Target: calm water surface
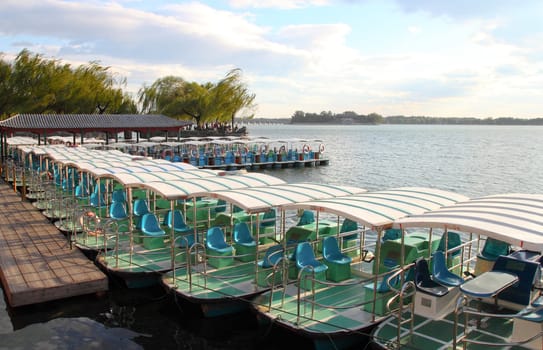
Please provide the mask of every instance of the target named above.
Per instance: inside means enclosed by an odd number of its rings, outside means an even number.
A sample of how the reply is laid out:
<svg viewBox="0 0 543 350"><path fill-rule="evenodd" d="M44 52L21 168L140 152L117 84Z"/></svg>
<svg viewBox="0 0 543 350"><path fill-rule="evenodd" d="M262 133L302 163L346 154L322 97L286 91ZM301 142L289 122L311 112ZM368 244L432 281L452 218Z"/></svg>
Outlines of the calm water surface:
<svg viewBox="0 0 543 350"><path fill-rule="evenodd" d="M271 138L301 138L320 139L326 146L324 155L330 159L330 165L312 168L271 170L267 172L290 182L306 181L359 186L372 191L402 186L425 186L454 191L471 197L510 192L543 193L543 143L541 139L543 127L505 126L406 126L392 125L368 126L313 126L267 125L247 127L251 136L265 136ZM179 307L160 287L140 290L128 290L112 281L110 291L104 297L85 296L11 310L0 297L0 349L257 349L269 349L279 346L291 345L289 337L272 330L259 328L251 314L243 314L234 318L207 320L197 317L183 306Z"/></svg>

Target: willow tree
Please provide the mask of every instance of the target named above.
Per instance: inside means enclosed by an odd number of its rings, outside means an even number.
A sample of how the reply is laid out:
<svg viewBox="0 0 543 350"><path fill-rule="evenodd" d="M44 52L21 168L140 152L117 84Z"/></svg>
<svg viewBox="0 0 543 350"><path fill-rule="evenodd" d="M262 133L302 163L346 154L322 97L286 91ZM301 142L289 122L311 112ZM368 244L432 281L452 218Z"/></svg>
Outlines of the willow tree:
<svg viewBox="0 0 543 350"><path fill-rule="evenodd" d="M0 60L0 119L7 114L12 108L14 102L15 94L13 87L10 83L11 77L12 72L11 67L8 63L3 60Z"/></svg>
<svg viewBox="0 0 543 350"><path fill-rule="evenodd" d="M244 118L251 118L255 115L252 112L256 106L254 102L256 95L250 93L248 87L242 80L242 73L240 69L233 69L215 87L215 93L216 111L219 115L218 118L223 121L231 121L232 128L234 128L235 117L238 113L251 112L250 115L243 115Z"/></svg>
<svg viewBox="0 0 543 350"><path fill-rule="evenodd" d="M170 104L175 103L176 99L180 97L183 93L183 87L186 82L183 78L172 76L165 76L167 77L157 79L151 86L143 86L138 93L138 100L140 104L142 113L152 114L153 113L159 113L167 115L166 110L171 110ZM172 117L179 117L174 111L172 115L168 115Z"/></svg>
<svg viewBox="0 0 543 350"><path fill-rule="evenodd" d="M22 50L11 64L3 61L0 64L0 74L3 78L0 87L0 94L2 98L0 102L0 113L8 115L18 113L121 113L136 112L136 106L131 97L121 89L126 85L126 80L118 77L111 73L109 67L104 67L95 62L75 68L56 59L46 59L41 55L31 53L27 50ZM5 102L6 96L9 101Z"/></svg>
<svg viewBox="0 0 543 350"><path fill-rule="evenodd" d="M142 112L163 114L175 118L192 120L199 126L209 122L222 122L227 123L231 121L233 126L235 115L244 110L248 110L254 107L253 103L255 98L255 94L250 94L247 87L241 80L241 72L238 68L228 73L225 78L215 84L209 82L202 84L195 82L188 82L179 77L169 76L157 80L151 85L142 87L138 93Z"/></svg>

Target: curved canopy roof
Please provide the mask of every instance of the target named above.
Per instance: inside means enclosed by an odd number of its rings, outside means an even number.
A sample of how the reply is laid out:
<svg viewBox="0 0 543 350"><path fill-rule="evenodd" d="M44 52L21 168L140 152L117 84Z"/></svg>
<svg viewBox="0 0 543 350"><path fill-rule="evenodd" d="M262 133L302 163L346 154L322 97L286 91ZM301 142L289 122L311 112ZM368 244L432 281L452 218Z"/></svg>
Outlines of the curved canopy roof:
<svg viewBox="0 0 543 350"><path fill-rule="evenodd" d="M211 177L197 179L162 182L151 182L143 184L142 187L152 191L159 195L165 199L170 200L184 199L190 196L197 197L204 196L208 196L210 192L214 191L229 190L235 190L236 192L248 187L254 187L276 185L286 183L283 180L263 173L249 173L242 175L234 175Z"/></svg>
<svg viewBox="0 0 543 350"><path fill-rule="evenodd" d="M375 227L379 227L390 226L396 219L414 214L419 214L461 201L468 200L468 197L451 192L428 188L414 187L403 187L394 189L351 195L347 196L293 204L285 206L285 209L307 209L330 213L351 219L366 226Z"/></svg>
<svg viewBox="0 0 543 350"><path fill-rule="evenodd" d="M533 194L522 194L515 193L487 196L473 199L436 210L420 215L411 216L397 220L394 226L403 228L414 227L429 227L456 230L471 233L481 234L501 240L520 247L539 251L543 251L543 195Z"/></svg>
<svg viewBox="0 0 543 350"><path fill-rule="evenodd" d="M179 180L205 178L218 176L223 174L223 172L213 170L199 169L194 170L178 171L150 172L146 172L118 173L112 174L109 177L113 179L125 187L141 187L143 184L151 182L169 182Z"/></svg>
<svg viewBox="0 0 543 350"><path fill-rule="evenodd" d="M162 163L153 165L140 165L136 164L128 166L113 167L91 168L84 170L94 177L98 178L103 177L111 177L116 174L125 173L157 172L176 171L189 171L196 170L193 168L186 168L187 163L171 163L166 164Z"/></svg>
<svg viewBox="0 0 543 350"><path fill-rule="evenodd" d="M281 207L290 204L349 195L366 192L366 190L358 187L332 185L328 184L303 183L296 183L244 189L232 191L221 191L209 193L208 196L223 199L228 202L232 203L250 213L267 211L274 207Z"/></svg>
<svg viewBox="0 0 543 350"><path fill-rule="evenodd" d="M157 159L135 160L111 160L100 158L99 159L78 161L72 161L62 162L62 164L73 167L82 171L88 172L96 168L107 168L105 169L119 168L119 172L122 172L121 168L126 168L128 172L137 172L140 168L142 172L176 170L194 170L199 169L191 164L178 162L174 163L166 160ZM147 167L153 167L150 171Z"/></svg>

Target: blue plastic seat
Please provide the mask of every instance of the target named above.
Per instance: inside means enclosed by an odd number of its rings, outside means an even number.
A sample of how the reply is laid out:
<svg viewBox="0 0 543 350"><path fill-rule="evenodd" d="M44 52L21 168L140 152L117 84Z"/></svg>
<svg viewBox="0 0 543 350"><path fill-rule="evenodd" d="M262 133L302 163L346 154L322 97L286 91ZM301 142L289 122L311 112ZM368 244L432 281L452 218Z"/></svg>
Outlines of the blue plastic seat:
<svg viewBox="0 0 543 350"><path fill-rule="evenodd" d="M270 211L265 212L260 223L261 228L262 227L266 227L275 226L276 222L275 223L276 213L275 209L268 210Z"/></svg>
<svg viewBox="0 0 543 350"><path fill-rule="evenodd" d="M437 282L444 285L449 286L458 286L464 283L464 279L449 270L446 263L445 258L444 251L438 250L433 253L432 266L432 278Z"/></svg>
<svg viewBox="0 0 543 350"><path fill-rule="evenodd" d="M453 231L449 231L448 230L447 235L443 235L440 240L439 243L437 250L443 251L447 251L459 246L462 244L461 238L459 234L459 233ZM454 256L458 256L461 252L460 248L451 253L453 257ZM445 248L445 241L447 241L447 245Z"/></svg>
<svg viewBox="0 0 543 350"><path fill-rule="evenodd" d="M495 261L501 255L508 255L510 252L510 244L499 240L488 237L482 250L478 255L478 258L482 258L486 260Z"/></svg>
<svg viewBox="0 0 543 350"><path fill-rule="evenodd" d="M157 216L153 213L147 213L143 215L142 220L142 232L143 232L148 235L154 236L165 235L165 231L160 227Z"/></svg>
<svg viewBox="0 0 543 350"><path fill-rule="evenodd" d="M341 252L339 248L337 240L335 236L329 236L324 238L323 243L323 252L324 262L328 268L326 273L327 279L337 282L351 278L351 266L352 258Z"/></svg>
<svg viewBox="0 0 543 350"><path fill-rule="evenodd" d="M313 212L308 210L304 210L296 226L300 226L314 223L315 221L314 214Z"/></svg>
<svg viewBox="0 0 543 350"><path fill-rule="evenodd" d="M122 202L122 203L126 202L126 195L124 190L120 189L113 191L111 200L113 201L111 202Z"/></svg>
<svg viewBox="0 0 543 350"><path fill-rule="evenodd" d="M208 255L208 263L212 266L218 268L228 266L233 264L233 260L231 257L234 252L234 248L230 245L226 243L224 233L220 227L216 226L208 229L206 235L206 249L209 250Z"/></svg>
<svg viewBox="0 0 543 350"><path fill-rule="evenodd" d="M255 260L256 254L256 243L249 230L249 228L246 222L239 222L234 225L233 238L234 242L234 246L236 253L237 258L241 261L251 261Z"/></svg>
<svg viewBox="0 0 543 350"><path fill-rule="evenodd" d="M100 182L100 186L95 185L93 189L93 193L97 193L100 192L101 194L105 194L106 190L106 188L105 184L101 183Z"/></svg>
<svg viewBox="0 0 543 350"><path fill-rule="evenodd" d="M109 213L110 218L117 220L123 220L128 218L128 213L127 215L126 207L124 202L114 201L110 204Z"/></svg>
<svg viewBox="0 0 543 350"><path fill-rule="evenodd" d="M265 253L263 259L258 262L258 266L262 268L270 268L274 266L277 262L279 259L283 257L283 246L280 244L276 245L274 245L268 248Z"/></svg>
<svg viewBox="0 0 543 350"><path fill-rule="evenodd" d="M346 218L343 222L340 229L340 233L351 232L357 231L358 230L358 226L357 222L354 221ZM343 236L343 239L346 240L356 239L358 237L358 233L355 233L351 235Z"/></svg>
<svg viewBox="0 0 543 350"><path fill-rule="evenodd" d="M179 210L173 210L175 211L168 210L162 223L170 228L173 228L176 241L176 246L181 247L190 247L195 244L194 234L193 236L194 229L186 224L182 212Z"/></svg>
<svg viewBox="0 0 543 350"><path fill-rule="evenodd" d="M445 296L448 292L448 288L445 286L433 280L431 276L427 260L423 258L418 258L415 263L415 283L417 290L431 295L438 296Z"/></svg>
<svg viewBox="0 0 543 350"><path fill-rule="evenodd" d="M226 210L227 205L225 200L219 199L217 202L216 206L215 206L214 210L216 213L225 212Z"/></svg>
<svg viewBox="0 0 543 350"><path fill-rule="evenodd" d="M90 195L90 204L92 207L99 208L105 207L106 204L104 198L103 194L100 194L100 198L98 194L98 193L95 192Z"/></svg>
<svg viewBox="0 0 543 350"><path fill-rule="evenodd" d="M142 220L141 229L144 235L143 238L143 243L144 247L148 249L152 249L164 247L164 238L166 233L160 226L157 216L153 213L147 213L143 215Z"/></svg>
<svg viewBox="0 0 543 350"><path fill-rule="evenodd" d="M299 269L303 269L308 267L312 268L308 270L317 273L326 271L328 268L325 264L317 260L315 256L312 248L309 242L302 242L297 245L295 257L296 257L296 264Z"/></svg>
<svg viewBox="0 0 543 350"><path fill-rule="evenodd" d="M88 187L85 182L81 182L83 183L78 184L75 189L75 196L78 198L85 198L89 196L89 192Z"/></svg>
<svg viewBox="0 0 543 350"><path fill-rule="evenodd" d="M300 287L307 290L311 290L313 287L318 288L322 286L318 281L326 279L326 272L328 269L327 265L317 260L314 254L314 252L309 242L302 242L297 244L295 253L296 263L296 267L301 271L300 280ZM312 275L315 281L306 278L307 275Z"/></svg>
<svg viewBox="0 0 543 350"><path fill-rule="evenodd" d="M396 239L401 238L402 232L400 229L395 229L391 228L386 230L382 238L383 243L384 242L388 240L392 240Z"/></svg>
<svg viewBox="0 0 543 350"><path fill-rule="evenodd" d="M185 234L193 232L193 228L187 225L184 218L183 213L179 210L173 210L175 211L168 210L164 218L163 224L169 227L169 228L173 228L175 233Z"/></svg>
<svg viewBox="0 0 543 350"><path fill-rule="evenodd" d="M133 215L135 216L136 226L137 230L142 228L142 217L146 214L150 212L147 202L145 199L137 199L134 201L133 210Z"/></svg>

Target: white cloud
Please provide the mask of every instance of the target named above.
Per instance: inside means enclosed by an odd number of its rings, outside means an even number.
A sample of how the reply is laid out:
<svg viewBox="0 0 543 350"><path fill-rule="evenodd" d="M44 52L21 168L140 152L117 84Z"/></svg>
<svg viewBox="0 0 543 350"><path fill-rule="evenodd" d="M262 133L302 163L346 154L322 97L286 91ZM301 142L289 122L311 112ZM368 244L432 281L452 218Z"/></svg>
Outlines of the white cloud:
<svg viewBox="0 0 543 350"><path fill-rule="evenodd" d="M465 0L455 3L389 0L382 6L381 0L338 1L234 0L213 6L203 2L185 1L119 1L3 0L0 4L0 50L11 58L23 48L77 64L97 60L127 78L130 90L134 92L142 86L168 74L196 81L217 81L233 68L241 68L257 98L259 114L269 117L290 117L296 109L310 112L351 110L361 113L436 115L512 115L516 110L534 118L541 111L527 97L540 101L543 97L539 87L543 81L543 36L536 14L541 5L528 0L529 9L512 9L509 2L499 1L495 6L483 1L484 6Z"/></svg>

